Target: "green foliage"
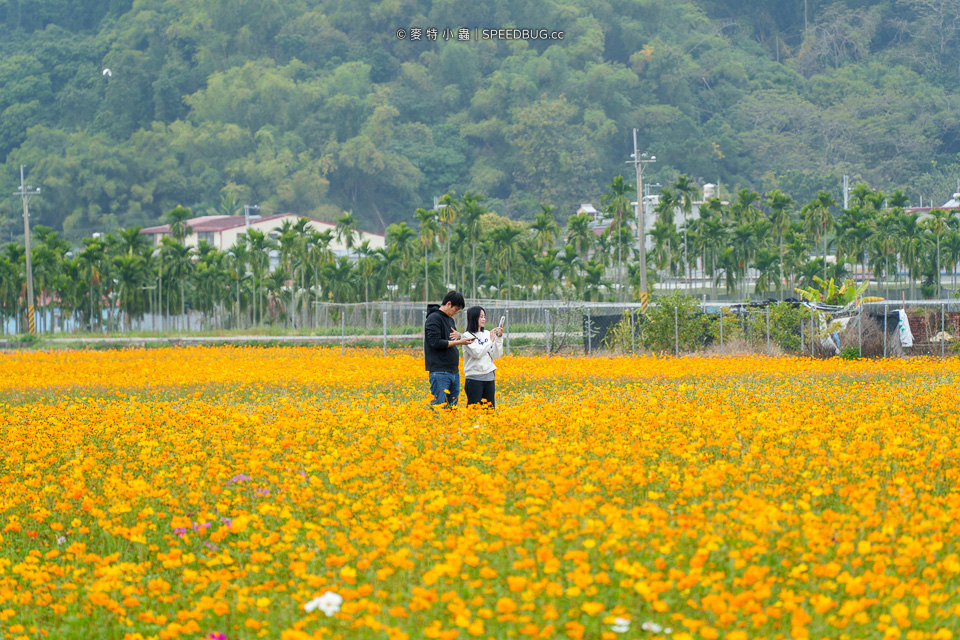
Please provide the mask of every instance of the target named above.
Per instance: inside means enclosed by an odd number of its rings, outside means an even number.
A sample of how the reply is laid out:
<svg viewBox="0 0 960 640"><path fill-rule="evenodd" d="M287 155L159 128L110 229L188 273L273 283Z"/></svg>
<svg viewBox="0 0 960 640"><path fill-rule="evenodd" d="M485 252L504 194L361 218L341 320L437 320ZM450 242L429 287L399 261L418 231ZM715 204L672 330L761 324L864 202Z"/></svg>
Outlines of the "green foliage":
<svg viewBox="0 0 960 640"><path fill-rule="evenodd" d="M770 323L770 338L772 343L779 345L782 350L789 353L799 352L801 348L800 339L801 341L800 331L801 321L810 317L805 307L795 307L787 303L781 303L769 307Z"/></svg>
<svg viewBox="0 0 960 640"><path fill-rule="evenodd" d="M953 193L959 147L951 105L956 101L960 34L939 18L933 3L914 3L906 14L897 3L811 3L809 7L767 0L694 0L615 3L605 0L575 9L561 3L430 4L342 3L272 3L255 0L226 6L215 3L38 0L0 4L0 187L12 190L19 163L26 163L47 194L35 204L38 216L74 241L94 231L156 222L177 203L198 212L217 209L223 189L232 188L268 212L287 211L320 217L332 210L355 210L362 228L381 231L448 190L484 192L492 211L528 220L541 201L555 204L561 225L583 200L596 203L610 177L622 171L636 125L642 146L659 156L646 177L665 184L681 173L764 194L776 188L805 203L822 191L837 194L841 175L851 174L884 191L903 186L942 203ZM563 41L479 42L397 40L396 28L447 23L539 25L565 32ZM12 203L2 202L0 218L12 216Z"/></svg>
<svg viewBox="0 0 960 640"><path fill-rule="evenodd" d="M955 114L960 32L940 28L929 3L913 3L908 14L878 3L814 3L802 12L771 0L652 0L616 4L603 0L576 9L552 3L415 3L402 11L391 3L274 3L252 0L226 6L202 2L90 0L81 11L68 1L0 2L0 189L15 190L21 163L43 194L31 202L31 216L63 237L35 246L37 287L92 331L138 320L162 297L164 306L252 324L289 322L321 300L344 302L415 299L451 284L471 295L600 301L625 298L614 285L629 285L637 296L640 276L668 284L703 268L714 291L739 299L802 285L807 299L845 305L865 292L844 279L847 272L901 286L900 267L908 272L911 295L949 291L941 274L960 261L960 236L945 216L934 228L911 212L904 191L943 201L953 192L960 154ZM256 201L264 214L291 212L333 222L352 210L349 228L386 232L387 248L351 246L351 259L333 259L330 236L283 232L280 274L267 267L266 254L279 243L255 233L229 254L164 243L161 261L118 231L162 223L170 210L233 213ZM462 43L398 40L397 26L472 22L479 24L546 24L565 33L564 41ZM654 351L672 351L674 308L684 351L719 339L719 318L700 315L695 301L673 294L648 315L643 340ZM642 148L659 157L646 167L646 184L666 183L649 235L655 247L640 266L631 229L633 173L623 171L635 125ZM20 250L8 248L0 260L0 318L21 319L25 268ZM790 352L800 346L794 309L772 307L771 339ZM767 338L761 315L725 316L725 337L757 343ZM691 196L707 180L723 184L730 206L713 197L684 228ZM22 227L17 199L0 199L0 232L15 242ZM848 211L836 205L843 174L861 176ZM445 193L452 205L412 226L411 214ZM608 215L601 232L590 215L570 215L585 201ZM906 38L892 38L885 26L894 20ZM751 17L735 23L725 19L738 11Z"/></svg>
<svg viewBox="0 0 960 640"><path fill-rule="evenodd" d="M746 315L735 315L728 306L722 309L723 321L723 337L725 342L743 340L754 347L756 351L763 352L766 348L769 314L769 337L771 350L778 349L787 353L795 353L801 350L800 339L800 322L810 317L804 307L796 307L789 303L778 303L762 309L749 309ZM719 318L711 318L708 337L714 345L719 345L720 341Z"/></svg>
<svg viewBox="0 0 960 640"><path fill-rule="evenodd" d="M808 301L838 306L845 306L860 298L869 285L869 282L865 282L858 286L853 280L846 280L841 287L837 287L832 277L827 282L818 276L813 276L812 279L819 287L796 288L796 292L804 299Z"/></svg>
<svg viewBox="0 0 960 640"><path fill-rule="evenodd" d="M635 327L639 328L637 323L639 322L639 312L624 311L621 320L610 328L605 337L602 344L603 348L613 352L623 354L632 352L636 343L634 335Z"/></svg>
<svg viewBox="0 0 960 640"><path fill-rule="evenodd" d="M860 355L859 347L853 346L848 346L841 349L840 358L846 360L854 360L859 359Z"/></svg>
<svg viewBox="0 0 960 640"><path fill-rule="evenodd" d="M12 342L17 346L22 347L30 347L36 345L41 342L41 338L38 334L22 333L13 338Z"/></svg>
<svg viewBox="0 0 960 640"><path fill-rule="evenodd" d="M694 298L680 292L675 292L665 296L659 296L653 301L657 305L648 307L642 326L643 345L652 352L674 352L678 335L679 349L683 351L699 351L703 349L712 324L711 318L701 313L698 303Z"/></svg>

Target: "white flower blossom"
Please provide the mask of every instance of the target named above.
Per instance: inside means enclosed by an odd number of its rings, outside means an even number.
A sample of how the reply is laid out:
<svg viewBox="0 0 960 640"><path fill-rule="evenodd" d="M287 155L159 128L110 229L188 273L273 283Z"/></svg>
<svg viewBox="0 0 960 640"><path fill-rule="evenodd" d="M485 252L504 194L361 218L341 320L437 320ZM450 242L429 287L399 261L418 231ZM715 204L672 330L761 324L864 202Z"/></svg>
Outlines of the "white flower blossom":
<svg viewBox="0 0 960 640"><path fill-rule="evenodd" d="M642 624L641 627L643 630L652 632L653 633L659 633L663 630L660 625L656 623L651 621L647 621Z"/></svg>
<svg viewBox="0 0 960 640"><path fill-rule="evenodd" d="M333 615L338 612L343 601L341 596L333 592L328 591L304 604L304 609L309 613L317 609L323 611L328 617Z"/></svg>
<svg viewBox="0 0 960 640"><path fill-rule="evenodd" d="M618 633L625 633L629 631L630 625L630 621L629 619L617 617L614 621L614 623L611 627L611 631Z"/></svg>

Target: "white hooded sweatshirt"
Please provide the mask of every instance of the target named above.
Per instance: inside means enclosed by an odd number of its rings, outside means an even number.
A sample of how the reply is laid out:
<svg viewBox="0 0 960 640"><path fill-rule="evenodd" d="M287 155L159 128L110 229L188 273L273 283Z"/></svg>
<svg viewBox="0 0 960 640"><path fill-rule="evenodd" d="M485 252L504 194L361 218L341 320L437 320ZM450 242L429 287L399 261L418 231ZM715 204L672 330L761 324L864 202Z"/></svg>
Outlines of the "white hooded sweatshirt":
<svg viewBox="0 0 960 640"><path fill-rule="evenodd" d="M473 336L477 338L471 343L463 346L464 378L470 378L496 371L495 359L503 355L503 337L492 336L490 331L467 332L463 334L466 338Z"/></svg>

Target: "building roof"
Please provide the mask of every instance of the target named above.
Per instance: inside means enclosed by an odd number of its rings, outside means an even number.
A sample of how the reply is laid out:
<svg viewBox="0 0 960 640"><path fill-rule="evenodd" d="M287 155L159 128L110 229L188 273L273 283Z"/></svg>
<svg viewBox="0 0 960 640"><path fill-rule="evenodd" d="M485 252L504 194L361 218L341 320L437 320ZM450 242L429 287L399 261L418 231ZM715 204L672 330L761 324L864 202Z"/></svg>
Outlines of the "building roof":
<svg viewBox="0 0 960 640"><path fill-rule="evenodd" d="M909 213L927 213L935 209L952 210L960 210L960 193L954 193L952 198L944 204L938 207L918 207L906 208L905 211Z"/></svg>
<svg viewBox="0 0 960 640"><path fill-rule="evenodd" d="M590 225L590 229L595 235L600 236L605 232L612 227L615 221L613 218L603 218ZM631 218L624 218L623 226L631 230L631 233L635 233L636 225Z"/></svg>
<svg viewBox="0 0 960 640"><path fill-rule="evenodd" d="M193 218L186 220L187 225L197 233L204 232L219 231L236 226L241 226L245 224L244 218L237 216L213 215ZM170 224L165 224L141 229L140 233L153 235L160 234L165 234L170 232Z"/></svg>
<svg viewBox="0 0 960 640"><path fill-rule="evenodd" d="M245 217L241 216L213 215L209 216L202 216L185 220L194 233L221 232L230 229L242 227L246 225ZM258 224L287 217L304 218L315 224L335 228L334 224L304 216L288 213L284 213L261 217L251 218L251 224ZM166 224L141 229L140 234L156 235L170 233L170 226ZM364 234L383 237L383 234L376 233L360 230Z"/></svg>

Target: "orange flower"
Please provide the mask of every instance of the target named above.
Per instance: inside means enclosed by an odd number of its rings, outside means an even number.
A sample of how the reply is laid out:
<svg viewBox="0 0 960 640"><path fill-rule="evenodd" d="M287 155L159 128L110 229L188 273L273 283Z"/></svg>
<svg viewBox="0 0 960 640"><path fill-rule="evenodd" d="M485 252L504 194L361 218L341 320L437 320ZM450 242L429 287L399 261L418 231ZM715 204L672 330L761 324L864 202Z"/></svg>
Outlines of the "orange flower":
<svg viewBox="0 0 960 640"><path fill-rule="evenodd" d="M951 529L958 503L951 489L959 483L960 432L953 417L960 362L909 360L848 362L782 358L507 358L497 367L502 393L496 412L454 411L441 419L423 406L422 360L399 352L386 356L326 349L201 349L0 353L0 421L5 430L1 563L4 628L42 619L50 638L70 635L65 621L95 614L102 635L122 637L139 624L166 638L204 636L209 626L229 637L281 637L333 628L388 637L609 637L618 618L646 631L673 625L671 638L737 638L840 633L880 639L896 628L946 640L954 633L945 621L960 571L960 541ZM324 594L337 594L337 606L321 610Z"/></svg>
<svg viewBox="0 0 960 640"><path fill-rule="evenodd" d="M496 608L499 613L504 614L508 614L517 611L517 606L513 600L506 597L502 597L497 600Z"/></svg>
<svg viewBox="0 0 960 640"><path fill-rule="evenodd" d="M508 582L508 587L510 591L517 592L523 591L526 586L527 582L526 578L517 576L508 576L507 580Z"/></svg>

